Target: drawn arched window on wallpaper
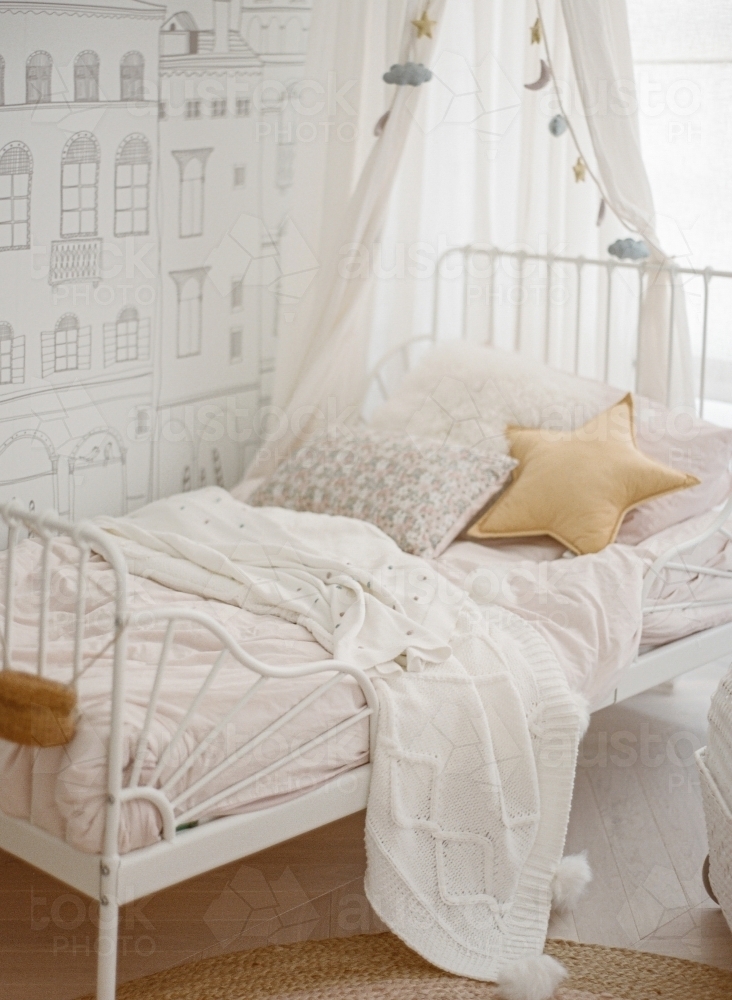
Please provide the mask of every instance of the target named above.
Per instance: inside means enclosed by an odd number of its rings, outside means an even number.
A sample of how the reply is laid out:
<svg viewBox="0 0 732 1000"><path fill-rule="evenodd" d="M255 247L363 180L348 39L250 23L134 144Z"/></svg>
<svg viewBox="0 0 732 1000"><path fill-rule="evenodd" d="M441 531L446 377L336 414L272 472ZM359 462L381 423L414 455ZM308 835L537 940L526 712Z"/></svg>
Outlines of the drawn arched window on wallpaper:
<svg viewBox="0 0 732 1000"><path fill-rule="evenodd" d="M85 50L77 55L74 65L74 101L79 102L94 102L99 100L99 56L93 50Z"/></svg>
<svg viewBox="0 0 732 1000"><path fill-rule="evenodd" d="M187 237L202 235L204 226L205 167L212 148L181 151L174 151L173 154L178 162L180 174L179 221L179 237Z"/></svg>
<svg viewBox="0 0 732 1000"><path fill-rule="evenodd" d="M23 383L24 379L25 341L24 336L16 336L10 323L0 320L0 385Z"/></svg>
<svg viewBox="0 0 732 1000"><path fill-rule="evenodd" d="M98 141L90 132L80 132L73 136L65 146L62 155L61 204L61 236L97 236L98 177L100 154Z"/></svg>
<svg viewBox="0 0 732 1000"><path fill-rule="evenodd" d="M0 149L0 250L29 248L30 244L30 202L32 171L32 161L29 149L22 142L13 142Z"/></svg>
<svg viewBox="0 0 732 1000"><path fill-rule="evenodd" d="M120 94L121 100L144 100L144 56L138 51L130 51L123 56L120 63Z"/></svg>
<svg viewBox="0 0 732 1000"><path fill-rule="evenodd" d="M122 308L114 322L103 324L104 364L105 368L115 364L133 361L147 361L150 356L150 317L140 317L137 307L127 306Z"/></svg>
<svg viewBox="0 0 732 1000"><path fill-rule="evenodd" d="M145 234L149 232L149 191L151 158L151 149L148 141L144 135L138 133L127 137L120 145L117 152L115 179L115 235L120 236L136 234Z"/></svg>
<svg viewBox="0 0 732 1000"><path fill-rule="evenodd" d="M183 271L171 272L171 277L176 285L178 302L177 317L177 357L184 358L201 354L203 285L209 268L202 267Z"/></svg>
<svg viewBox="0 0 732 1000"><path fill-rule="evenodd" d="M52 58L48 52L39 50L29 56L26 63L26 103L36 104L50 102L51 98L51 88Z"/></svg>
<svg viewBox="0 0 732 1000"><path fill-rule="evenodd" d="M0 56L0 106L4 105L5 101L4 88L5 66L5 61L1 54Z"/></svg>
<svg viewBox="0 0 732 1000"><path fill-rule="evenodd" d="M91 326L81 327L77 314L69 312L61 316L52 332L48 331L41 334L42 375L46 378L53 374L90 368L91 360Z"/></svg>

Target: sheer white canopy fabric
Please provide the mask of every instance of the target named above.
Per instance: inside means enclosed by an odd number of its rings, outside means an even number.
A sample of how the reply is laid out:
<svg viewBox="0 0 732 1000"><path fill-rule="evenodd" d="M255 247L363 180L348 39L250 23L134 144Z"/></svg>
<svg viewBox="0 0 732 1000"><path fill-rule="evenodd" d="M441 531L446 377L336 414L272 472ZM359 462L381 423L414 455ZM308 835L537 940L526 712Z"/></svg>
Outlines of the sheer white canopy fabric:
<svg viewBox="0 0 732 1000"><path fill-rule="evenodd" d="M576 77L582 82L581 91L598 170L610 204L627 226L641 235L651 249L651 263L661 264L667 259L660 245L656 230L654 201L642 154L626 0L561 0ZM652 273L643 304L638 362L638 389L643 395L671 404L694 404L691 355L683 286L665 270ZM606 102L595 101L603 85L614 93Z"/></svg>
<svg viewBox="0 0 732 1000"><path fill-rule="evenodd" d="M664 259L653 230L653 201L640 151L625 0L542 0L541 9L556 79L581 148L614 208L597 227L598 191L593 183L575 183L571 167L578 153L569 137L552 137L547 122L560 110L552 87L530 92L523 85L537 78L544 47L530 44L530 26L538 15L536 0L441 0L428 5L436 37L416 40L411 21L424 11L424 0L315 0L305 85L329 96L309 119L318 127L316 142L299 144L291 218L283 238L278 357L272 401L277 409L273 432L247 476L263 475L311 433L334 433L361 410L369 365L395 345L431 330L433 278L438 259L447 247L475 243L533 252L604 257L608 244L631 229L642 233L654 248L655 260ZM667 382L669 285L662 277L645 296L640 391L665 401ZM380 78L389 64L408 60L429 64L434 78L420 87L387 87ZM676 289L675 310L674 372L691 371L680 289ZM598 303L595 330L589 320L581 353L586 374L595 374L602 351L601 307ZM587 98L609 84L620 87L630 112L622 115L605 114ZM689 389L680 374L671 380L675 401L689 402ZM523 321L541 323L538 295L527 302ZM374 124L391 103L391 115L380 137L373 137ZM559 338L548 360L562 365L566 349ZM555 328L570 324L561 302L556 305Z"/></svg>
<svg viewBox="0 0 732 1000"><path fill-rule="evenodd" d="M391 62L428 63L435 40L427 35L417 39L412 22L424 12L424 0L408 0L389 5L388 0L360 0L344 5L330 0L315 3L305 82L326 78L316 89L326 93L335 86L344 89L351 104L332 102L330 93L321 114L332 124L304 162L298 165L291 230L284 251L285 291L305 290L288 327L282 324L272 404L281 409L278 425L255 460L250 476L263 475L303 440L352 416L364 392L369 338L369 295L372 269L362 261L369 257L382 229L396 173L408 139L423 87L391 86L391 107L383 101L385 86L381 78ZM429 6L429 17L437 22L432 32L435 39L446 0L435 0ZM374 126L387 107L390 115L379 136L374 137ZM366 146L371 146L352 194L350 188ZM309 257L312 266L303 268Z"/></svg>

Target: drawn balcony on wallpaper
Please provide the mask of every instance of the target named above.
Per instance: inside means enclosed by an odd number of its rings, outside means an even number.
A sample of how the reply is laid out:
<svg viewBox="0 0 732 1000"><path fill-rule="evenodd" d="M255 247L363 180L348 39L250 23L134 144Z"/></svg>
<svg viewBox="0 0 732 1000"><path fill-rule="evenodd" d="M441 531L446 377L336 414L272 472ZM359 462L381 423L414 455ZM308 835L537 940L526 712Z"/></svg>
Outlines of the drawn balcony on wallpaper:
<svg viewBox="0 0 732 1000"><path fill-rule="evenodd" d="M214 482L232 486L256 447L255 415L269 397L277 324L277 253L292 177L294 142L289 95L302 74L311 0L196 0L194 15L175 2L160 4L129 0L106 4L97 0L0 0L0 499L13 495L38 508L50 505L75 516L131 510L155 496Z"/></svg>

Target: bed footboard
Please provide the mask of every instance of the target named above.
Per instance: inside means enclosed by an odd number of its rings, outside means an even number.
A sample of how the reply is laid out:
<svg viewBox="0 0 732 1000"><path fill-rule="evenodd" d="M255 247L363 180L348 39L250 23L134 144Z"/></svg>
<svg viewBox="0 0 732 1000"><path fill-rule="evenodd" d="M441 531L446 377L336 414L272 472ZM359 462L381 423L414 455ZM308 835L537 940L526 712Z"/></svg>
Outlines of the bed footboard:
<svg viewBox="0 0 732 1000"><path fill-rule="evenodd" d="M92 551L102 556L112 569L114 580L114 625L105 650L111 650L111 719L106 770L106 792L103 846L98 858L99 884L98 1000L113 1000L115 993L118 920L119 906L131 898L126 890L120 899L120 873L130 855L119 856L121 805L136 799L151 802L160 815L164 841L131 854L145 855L145 863L137 866L135 898L155 890L159 885L147 885L143 874L155 872L155 850L169 851L190 834L180 834L214 811L221 803L350 728L369 719L372 738L377 724L378 703L375 690L364 670L330 658L289 667L273 667L248 654L220 623L203 612L173 606L129 613L126 562L113 539L90 522L67 523L54 512L35 514L13 502L0 506L0 517L8 529L4 590L3 670L13 669L13 629L17 598L16 571L17 548L24 532L41 543L38 601L36 673L41 677L47 674L51 597L54 590L51 568L51 548L59 536L71 541L78 551L73 609L73 652L67 684L76 689L87 664L84 653L87 567ZM201 680L151 774L142 770L177 627L190 625L208 632L219 652ZM228 772L345 678L351 678L360 686L365 704L353 714L243 777L227 779ZM164 623L165 631L132 764L123 775L123 730L128 634L142 623ZM264 685L320 674L323 679L293 706L207 769L205 755L235 717L247 710L247 705ZM196 741L170 775L165 766L181 740L188 736L196 711L224 665L232 660L257 676L203 736ZM8 819L0 825L0 845L16 854L22 833L38 840L37 851L19 853L62 880L70 849L65 843L54 852L48 833L35 824L32 813L28 822ZM194 765L203 775L193 782L182 781ZM207 855L209 869L231 859ZM250 815L235 818L244 833ZM209 840L230 845L231 835ZM206 784L216 781L216 791L206 795ZM240 856L250 853L243 843ZM178 879L190 878L193 868ZM361 804L360 785L356 797Z"/></svg>

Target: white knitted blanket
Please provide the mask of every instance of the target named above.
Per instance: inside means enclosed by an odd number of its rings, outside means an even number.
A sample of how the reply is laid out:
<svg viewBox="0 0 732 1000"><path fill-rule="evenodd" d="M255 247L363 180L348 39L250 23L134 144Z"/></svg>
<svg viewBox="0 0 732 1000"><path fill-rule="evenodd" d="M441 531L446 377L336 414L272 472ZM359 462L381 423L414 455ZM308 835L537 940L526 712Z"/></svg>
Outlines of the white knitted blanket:
<svg viewBox="0 0 732 1000"><path fill-rule="evenodd" d="M133 572L177 589L282 616L305 626L332 655L373 671L381 705L367 814L367 895L375 910L395 933L432 963L460 975L492 981L507 963L542 954L551 904L551 884L562 856L573 785L580 725L579 711L555 655L530 625L502 609L482 610L421 559L404 554L385 534L366 522L272 508L250 508L215 487L156 502L123 519L99 518L97 523L115 536Z"/></svg>

